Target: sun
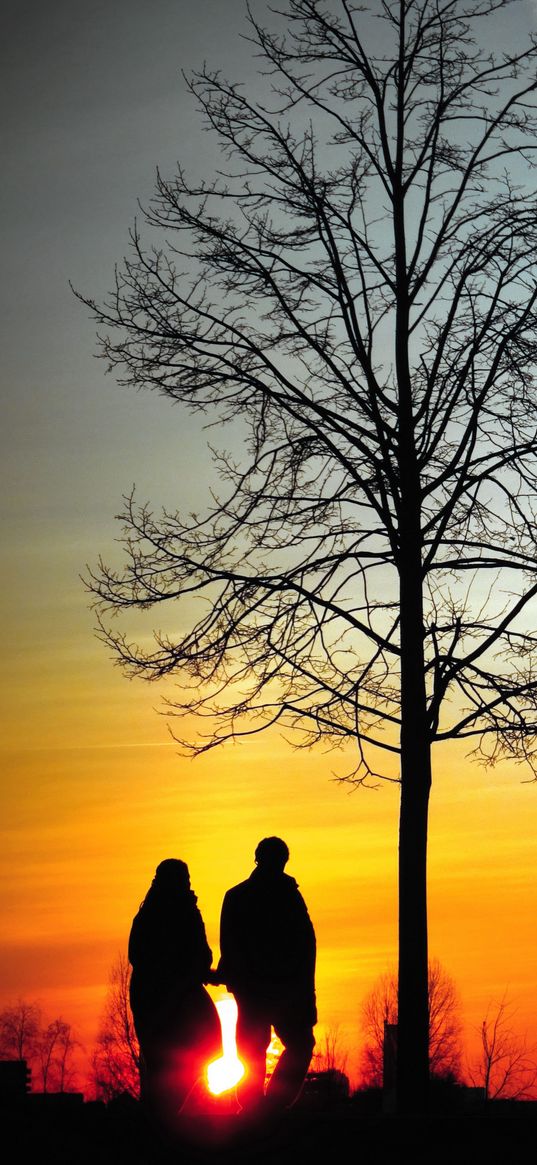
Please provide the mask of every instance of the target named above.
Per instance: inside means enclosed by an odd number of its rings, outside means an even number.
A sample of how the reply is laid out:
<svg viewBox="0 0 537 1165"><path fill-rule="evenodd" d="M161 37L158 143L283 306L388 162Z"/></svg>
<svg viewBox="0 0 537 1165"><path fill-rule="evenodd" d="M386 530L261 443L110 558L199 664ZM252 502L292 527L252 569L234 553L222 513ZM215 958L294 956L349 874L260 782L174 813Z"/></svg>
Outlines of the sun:
<svg viewBox="0 0 537 1165"><path fill-rule="evenodd" d="M219 1095L234 1088L244 1076L245 1072L244 1066L238 1058L236 1046L236 1027L238 1011L235 999L229 996L216 1002L222 1030L222 1038L223 1056L209 1064L206 1071L208 1088L213 1095Z"/></svg>

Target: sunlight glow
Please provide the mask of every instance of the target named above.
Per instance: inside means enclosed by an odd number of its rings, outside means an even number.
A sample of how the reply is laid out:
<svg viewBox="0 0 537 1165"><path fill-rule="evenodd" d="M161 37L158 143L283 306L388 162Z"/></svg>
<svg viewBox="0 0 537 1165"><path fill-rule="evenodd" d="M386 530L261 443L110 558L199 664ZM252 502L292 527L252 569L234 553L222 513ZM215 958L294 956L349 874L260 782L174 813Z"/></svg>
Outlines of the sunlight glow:
<svg viewBox="0 0 537 1165"><path fill-rule="evenodd" d="M244 1075L246 1069L237 1057L236 1041L237 1005L234 999L230 996L216 1002L216 1007L218 1011L222 1030L222 1038L223 1056L209 1064L207 1068L207 1081L210 1092L214 1095L219 1095L234 1088Z"/></svg>

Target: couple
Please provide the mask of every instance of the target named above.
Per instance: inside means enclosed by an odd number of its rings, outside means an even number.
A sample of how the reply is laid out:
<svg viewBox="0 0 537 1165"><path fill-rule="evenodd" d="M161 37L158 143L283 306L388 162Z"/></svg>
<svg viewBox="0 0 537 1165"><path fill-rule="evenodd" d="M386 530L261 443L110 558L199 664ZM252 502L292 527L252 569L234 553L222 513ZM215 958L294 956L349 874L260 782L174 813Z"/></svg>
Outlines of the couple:
<svg viewBox="0 0 537 1165"><path fill-rule="evenodd" d="M210 972L212 957L185 863L176 859L165 859L157 868L153 883L133 922L129 942L129 960L133 966L130 990L131 1006L142 1055L142 1095L161 1116L169 1118L178 1109L207 1064L221 1054L219 1017L203 984L224 983L235 996L238 1004L237 1051L247 1070L239 1088L240 1107L253 1113L263 1102L275 1109L290 1107L299 1094L314 1048L313 1026L316 1022L314 978L315 964L315 933L296 881L283 872L290 853L285 842L277 837L264 838L255 850L255 867L248 879L226 892L222 908L220 936L221 959L215 972ZM265 1056L273 1026L284 1047L264 1098Z"/></svg>

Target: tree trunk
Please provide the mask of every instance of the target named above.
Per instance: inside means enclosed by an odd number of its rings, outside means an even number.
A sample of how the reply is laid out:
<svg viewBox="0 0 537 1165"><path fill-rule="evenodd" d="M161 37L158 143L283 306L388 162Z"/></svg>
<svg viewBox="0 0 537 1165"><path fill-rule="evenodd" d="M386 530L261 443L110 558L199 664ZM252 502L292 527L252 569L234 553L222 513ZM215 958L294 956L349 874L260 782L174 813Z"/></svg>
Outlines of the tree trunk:
<svg viewBox="0 0 537 1165"><path fill-rule="evenodd" d="M397 1105L400 1112L423 1112L427 1106L429 1066L428 1040L427 844L429 795L431 784L431 763L425 688L421 564L417 538L410 538L415 550L413 555L405 554L405 566L401 573L401 792L399 842L399 947Z"/></svg>
<svg viewBox="0 0 537 1165"><path fill-rule="evenodd" d="M430 760L426 743L417 738L403 753L399 840L399 966L398 1011L397 1100L398 1112L421 1112L427 1108L429 1063L428 1058L428 959L426 870L428 805L430 782Z"/></svg>
<svg viewBox="0 0 537 1165"><path fill-rule="evenodd" d="M421 506L422 502L419 463L416 447L412 384L409 355L410 337L410 307L405 212L406 57L405 2L399 1L399 58L397 72L397 142L393 174L393 220L396 278L395 358L399 399L399 472L400 476L399 533L401 684L401 790L399 841L399 952L397 1062L397 1108L399 1112L420 1112L426 1110L429 1072L428 1043L428 964L426 871L428 804L431 781L430 742L427 719L424 647Z"/></svg>

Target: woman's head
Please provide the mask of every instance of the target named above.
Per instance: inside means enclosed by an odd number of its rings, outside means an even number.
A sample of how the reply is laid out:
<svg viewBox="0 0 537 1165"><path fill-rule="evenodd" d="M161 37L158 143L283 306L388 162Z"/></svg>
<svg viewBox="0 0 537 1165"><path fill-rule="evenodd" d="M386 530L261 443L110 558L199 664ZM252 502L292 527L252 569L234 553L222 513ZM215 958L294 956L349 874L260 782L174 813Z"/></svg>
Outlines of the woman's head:
<svg viewBox="0 0 537 1165"><path fill-rule="evenodd" d="M160 862L156 869L155 875L153 881L153 886L158 889L163 891L186 890L190 888L190 877L187 864L182 860L173 858L169 858Z"/></svg>

